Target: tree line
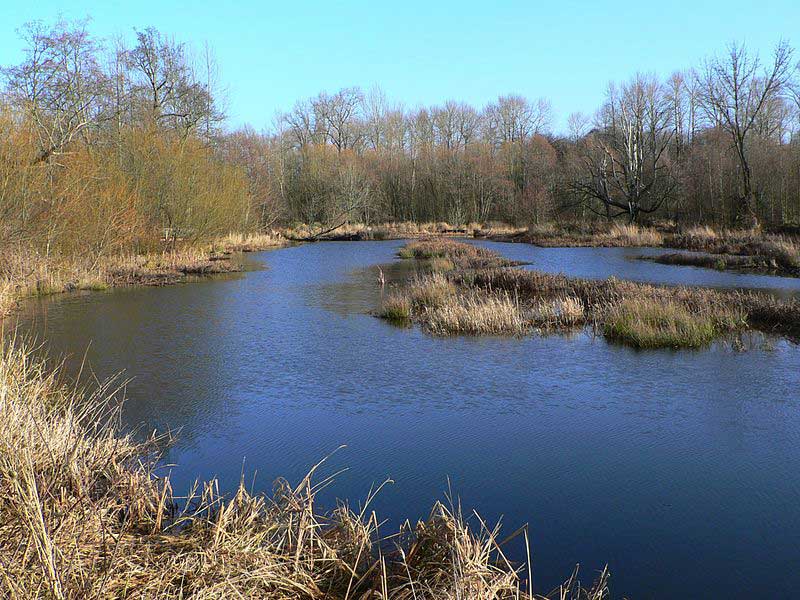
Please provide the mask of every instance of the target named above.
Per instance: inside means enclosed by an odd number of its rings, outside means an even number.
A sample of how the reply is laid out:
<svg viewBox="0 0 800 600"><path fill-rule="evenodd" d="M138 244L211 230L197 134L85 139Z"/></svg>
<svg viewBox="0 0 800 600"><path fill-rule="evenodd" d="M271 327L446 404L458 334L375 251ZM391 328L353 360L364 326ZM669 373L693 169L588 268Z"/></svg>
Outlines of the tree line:
<svg viewBox="0 0 800 600"><path fill-rule="evenodd" d="M781 41L766 58L737 43L689 70L677 71L664 80L646 73L609 86L595 115L571 114L566 132L555 133L549 101L505 94L481 108L453 100L435 106L408 108L389 100L380 89L346 88L297 102L265 131L226 129L216 66L208 49L198 57L181 43L152 28L137 30L132 44L93 37L84 21L30 24L20 30L25 55L19 64L3 66L0 102L0 235L3 242L30 243L44 250L99 253L209 237L232 230L269 229L283 224L399 221L502 222L524 225L553 221L587 221L596 219L667 220L734 225L785 225L800 222L800 70L791 46Z"/></svg>
<svg viewBox="0 0 800 600"><path fill-rule="evenodd" d="M800 68L789 45L781 42L767 60L738 43L694 69L677 71L664 81L651 74L638 74L625 81L608 85L604 101L595 115L570 114L567 133L554 134L550 102L513 95L501 96L481 109L457 101L409 110L388 101L380 89L349 88L300 102L279 117L272 131L262 135L246 129L226 136L225 145L230 156L269 157L263 161L245 161L268 187L260 196L269 200L264 212L267 218L322 222L347 215L363 221L394 220L466 222L496 220L525 225L553 220L624 219L631 221L661 219L745 226L795 223L800 220Z"/></svg>

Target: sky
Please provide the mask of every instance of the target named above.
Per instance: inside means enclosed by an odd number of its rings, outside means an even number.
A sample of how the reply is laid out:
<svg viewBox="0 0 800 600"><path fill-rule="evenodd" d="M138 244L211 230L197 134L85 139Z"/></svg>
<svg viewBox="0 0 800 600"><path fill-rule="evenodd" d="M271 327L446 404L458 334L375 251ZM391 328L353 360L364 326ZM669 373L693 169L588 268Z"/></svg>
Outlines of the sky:
<svg viewBox="0 0 800 600"><path fill-rule="evenodd" d="M121 36L132 40L134 28L154 27L201 52L206 42L213 50L227 98L226 106L230 126L250 125L259 130L269 126L278 111L290 109L295 101L346 87L381 87L390 99L409 107L437 104L453 98L481 107L500 95L515 93L534 99L544 97L552 101L556 130L565 130L567 117L574 110L592 115L602 101L608 82L625 80L637 72L650 72L665 77L675 70L698 65L704 57L724 51L727 44L736 39L766 56L780 38L800 46L800 0L709 0L646 2L611 2L604 0L538 0L361 2L309 1L201 0L182 2L167 0L38 0L34 1L0 0L0 64L20 62L22 45L15 31L26 21L91 18L90 31L101 37Z"/></svg>

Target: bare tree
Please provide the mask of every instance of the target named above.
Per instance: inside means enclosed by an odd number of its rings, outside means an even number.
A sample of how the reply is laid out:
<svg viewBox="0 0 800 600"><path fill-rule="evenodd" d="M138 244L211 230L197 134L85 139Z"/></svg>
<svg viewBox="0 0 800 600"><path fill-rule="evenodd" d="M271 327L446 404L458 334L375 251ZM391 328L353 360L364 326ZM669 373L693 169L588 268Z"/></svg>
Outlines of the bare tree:
<svg viewBox="0 0 800 600"><path fill-rule="evenodd" d="M363 103L363 94L359 88L344 88L332 96L322 93L315 102L315 109L318 119L324 126L325 134L332 145L340 152L347 149L353 149L362 141L364 134L359 111Z"/></svg>
<svg viewBox="0 0 800 600"><path fill-rule="evenodd" d="M210 132L211 124L222 120L223 116L214 103L209 87L198 80L184 45L171 41L154 28L150 27L136 32L137 44L128 54L129 65L134 75L133 91L143 102L146 114L157 126L166 126L187 133L204 122ZM211 68L209 63L209 82Z"/></svg>
<svg viewBox="0 0 800 600"><path fill-rule="evenodd" d="M524 141L533 135L541 132L550 124L551 112L550 103L541 98L534 104L520 95L499 96L497 102L489 105L485 110L487 133L497 146L504 143Z"/></svg>
<svg viewBox="0 0 800 600"><path fill-rule="evenodd" d="M784 42L780 42L775 49L771 63L762 68L758 54L749 53L743 44L731 44L725 57L708 60L701 76L701 89L700 100L709 120L728 134L734 146L740 169L739 194L737 205L737 219L754 227L758 226L758 222L749 153L749 141L757 120L767 105L784 90L790 76L792 49Z"/></svg>
<svg viewBox="0 0 800 600"><path fill-rule="evenodd" d="M591 120L589 116L581 112L573 112L568 117L568 128L570 140L574 143L583 138L589 131Z"/></svg>
<svg viewBox="0 0 800 600"><path fill-rule="evenodd" d="M626 214L630 222L634 222L641 213L653 213L670 197L675 188L665 151L670 143L673 133L670 123L670 106L661 87L654 77L638 75L618 89L610 86L607 100L598 117L598 127L590 136L584 154L584 174L573 186L586 200L600 202L608 219Z"/></svg>
<svg viewBox="0 0 800 600"><path fill-rule="evenodd" d="M477 137L479 121L478 115L474 108L465 103L453 101L448 101L442 106L433 108L431 112L432 124L436 141L439 145L449 150L456 150L464 148Z"/></svg>
<svg viewBox="0 0 800 600"><path fill-rule="evenodd" d="M85 20L72 24L62 21L48 29L40 22L29 23L21 30L21 37L26 42L25 60L19 65L2 69L9 96L15 105L22 107L35 125L39 140L39 153L34 161L43 162L62 152L77 135L88 136L90 127L98 123L102 116L100 99L105 93L108 82L97 60L98 43L87 33Z"/></svg>

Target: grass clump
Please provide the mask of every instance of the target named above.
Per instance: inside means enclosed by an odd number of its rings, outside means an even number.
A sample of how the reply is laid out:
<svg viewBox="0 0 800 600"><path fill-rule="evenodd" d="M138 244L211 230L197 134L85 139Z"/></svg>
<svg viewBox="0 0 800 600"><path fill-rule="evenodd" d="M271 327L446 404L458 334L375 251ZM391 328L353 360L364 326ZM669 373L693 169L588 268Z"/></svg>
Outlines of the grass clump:
<svg viewBox="0 0 800 600"><path fill-rule="evenodd" d="M663 236L660 232L653 228L644 227L633 224L622 225L620 224L613 224L608 233L609 239L617 241L621 246L661 246L663 242Z"/></svg>
<svg viewBox="0 0 800 600"><path fill-rule="evenodd" d="M487 598L505 600L533 598L524 590L524 565L515 569L502 553L499 529L491 529L478 520L474 527L454 508L437 503L426 520L404 526L399 533L384 539L378 532L379 519L365 507L357 512L342 503L330 512L320 512L315 498L320 487L311 482L319 464L295 486L279 479L271 496L251 494L242 485L231 497L220 496L216 481L199 484L185 497L174 496L168 479L157 477L156 438L140 442L116 429L119 417L112 386L85 392L63 385L60 374L13 342L0 348L0 597L24 600L101 598L132 599L268 598L278 600L378 600L422 598ZM569 598L600 600L608 595L606 571L590 590L569 584Z"/></svg>
<svg viewBox="0 0 800 600"><path fill-rule="evenodd" d="M698 348L708 345L717 334L714 322L710 316L691 312L683 306L673 302L654 303L640 300L626 300L609 311L604 320L603 333L607 338L625 343L630 346L643 349L662 348Z"/></svg>
<svg viewBox="0 0 800 600"><path fill-rule="evenodd" d="M408 287L406 293L409 300L414 309L419 310L426 308L436 308L448 303L452 299L456 292L455 285L444 275L440 273L435 273L429 276L414 279Z"/></svg>
<svg viewBox="0 0 800 600"><path fill-rule="evenodd" d="M380 316L388 320L398 322L405 322L411 320L411 301L406 296L398 295L393 295L385 299L381 307Z"/></svg>
<svg viewBox="0 0 800 600"><path fill-rule="evenodd" d="M561 298L543 299L533 302L530 312L530 320L533 325L540 328L549 329L568 328L582 325L585 321L585 310L583 304L579 298L572 296Z"/></svg>
<svg viewBox="0 0 800 600"><path fill-rule="evenodd" d="M504 258L489 249L445 238L434 238L410 242L398 251L398 257L406 259L414 259L430 261L431 269L443 271L457 269L511 266L517 264Z"/></svg>
<svg viewBox="0 0 800 600"><path fill-rule="evenodd" d="M441 335L458 334L476 335L497 334L508 334L521 335L528 330L529 324L524 317L519 303L506 295L476 295L454 298L453 301L428 309L424 317L424 325L432 333Z"/></svg>
<svg viewBox="0 0 800 600"><path fill-rule="evenodd" d="M217 239L212 242L211 247L213 252L254 252L262 250L284 246L288 243L287 239L279 233L275 232L243 233L232 232L224 236Z"/></svg>
<svg viewBox="0 0 800 600"><path fill-rule="evenodd" d="M445 272L454 270L456 268L455 265L451 259L442 257L437 257L430 260L429 267L432 272Z"/></svg>
<svg viewBox="0 0 800 600"><path fill-rule="evenodd" d="M551 223L533 225L525 229L517 229L499 228L495 230L490 229L481 231L481 236L498 241L523 242L545 247L578 247L661 246L664 242L664 236L658 229L634 224L623 224L593 223L565 223L558 226Z"/></svg>

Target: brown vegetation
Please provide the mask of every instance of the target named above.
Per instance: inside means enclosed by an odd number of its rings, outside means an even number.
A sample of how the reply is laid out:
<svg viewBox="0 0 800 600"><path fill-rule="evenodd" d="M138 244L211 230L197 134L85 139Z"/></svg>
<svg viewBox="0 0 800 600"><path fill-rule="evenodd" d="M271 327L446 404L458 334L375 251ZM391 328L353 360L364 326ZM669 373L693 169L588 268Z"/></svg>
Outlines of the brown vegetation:
<svg viewBox="0 0 800 600"><path fill-rule="evenodd" d="M472 598L507 600L530 597L524 590L525 566L512 567L500 549L499 528L490 528L478 518L469 525L458 510L437 502L427 520L404 526L398 535L383 539L378 533L378 519L367 504L357 512L342 503L331 512L320 512L315 497L323 485L312 482L318 466L296 485L279 480L272 496L254 495L241 486L231 497L220 496L216 481L198 484L187 499L174 495L168 479L159 476L155 437L142 443L116 429L118 417L113 385L85 393L60 383L59 374L15 344L5 345L0 350L0 596L19 599L148 598L225 598L430 600ZM574 576L551 597L578 600L600 600L608 595L606 570L591 589L581 589Z"/></svg>
<svg viewBox="0 0 800 600"><path fill-rule="evenodd" d="M0 253L0 317L9 313L24 298L81 290L103 290L113 287L132 285L164 285L186 281L188 276L201 276L241 271L241 263L232 259L231 254L237 252L250 252L285 245L288 241L277 235L254 235L230 234L205 246L185 245L173 250L143 254L113 254L95 258L71 255L56 255L44 256L30 250L8 249Z"/></svg>
<svg viewBox="0 0 800 600"><path fill-rule="evenodd" d="M748 257L751 262L747 267L796 275L800 273L800 244L790 236L770 234L748 230L728 230L716 231L709 227L696 227L671 235L665 243L671 247L721 255L721 259L736 269L745 264L740 257Z"/></svg>
<svg viewBox="0 0 800 600"><path fill-rule="evenodd" d="M794 276L800 274L800 244L796 235L776 234L762 231L714 229L708 226L698 226L681 229L670 223L662 223L655 226L623 225L603 223L592 223L586 224L573 223L561 225L548 224L513 230L503 227L496 229L488 228L477 231L475 236L495 241L520 242L545 247L663 247L690 250L707 256L674 253L657 257L641 257L661 263L700 266L719 269L740 269Z"/></svg>
<svg viewBox="0 0 800 600"><path fill-rule="evenodd" d="M699 347L724 334L747 328L794 337L800 336L800 301L782 300L763 294L680 287L655 286L610 278L606 280L590 280L503 267L485 268L482 257L474 263L463 262L458 270L424 276L415 280L402 293L407 302L409 317L433 333L520 334L533 330L565 330L589 324L609 338L638 347ZM447 250L458 242L430 242L426 244L439 245L440 255L448 257ZM469 255L469 251L462 248L457 252L461 255ZM447 294L436 291L450 286ZM427 254L436 252L428 247Z"/></svg>

